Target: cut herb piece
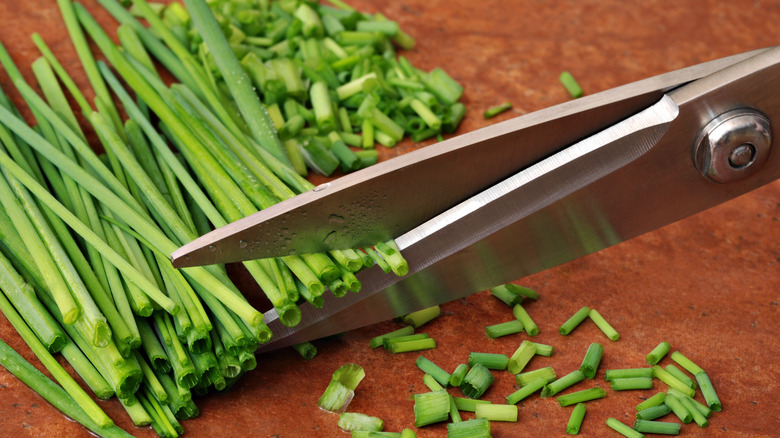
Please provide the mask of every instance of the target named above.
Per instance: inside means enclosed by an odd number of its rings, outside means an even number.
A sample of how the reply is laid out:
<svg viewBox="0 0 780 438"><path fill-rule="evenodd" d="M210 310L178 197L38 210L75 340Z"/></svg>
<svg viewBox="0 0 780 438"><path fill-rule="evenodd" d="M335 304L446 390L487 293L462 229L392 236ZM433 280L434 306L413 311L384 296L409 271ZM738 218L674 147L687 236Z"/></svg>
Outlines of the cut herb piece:
<svg viewBox="0 0 780 438"><path fill-rule="evenodd" d="M543 388L547 383L547 379L543 377L539 377L531 382L529 382L518 390L506 397L507 404L515 404L539 390Z"/></svg>
<svg viewBox="0 0 780 438"><path fill-rule="evenodd" d="M602 357L604 349L600 343L592 343L589 347L583 359L580 369L588 380L594 378Z"/></svg>
<svg viewBox="0 0 780 438"><path fill-rule="evenodd" d="M538 293L534 290L527 287L522 286L512 283L507 283L506 286L510 291L526 298L537 300L539 297Z"/></svg>
<svg viewBox="0 0 780 438"><path fill-rule="evenodd" d="M434 339L430 338L424 338L426 339L413 340L394 342L390 344L389 349L392 353L399 353L419 351L423 350L436 348L436 344Z"/></svg>
<svg viewBox="0 0 780 438"><path fill-rule="evenodd" d="M642 433L638 432L616 419L611 417L606 420L607 427L608 426L617 432L628 438L643 438L644 436Z"/></svg>
<svg viewBox="0 0 780 438"><path fill-rule="evenodd" d="M699 387L705 399L707 406L714 411L720 411L722 407L721 403L707 374L703 371L695 375L696 379L699 385Z"/></svg>
<svg viewBox="0 0 780 438"><path fill-rule="evenodd" d="M660 404L662 405L655 406L639 411L635 417L639 420L654 420L663 417L671 412L671 408L664 404Z"/></svg>
<svg viewBox="0 0 780 438"><path fill-rule="evenodd" d="M680 397L678 399L690 414L693 420L698 426L703 427L707 427L709 423L705 416L696 406L693 401L690 397Z"/></svg>
<svg viewBox="0 0 780 438"><path fill-rule="evenodd" d="M561 83L573 99L581 97L583 93L582 89L570 72L564 71L560 74L559 79Z"/></svg>
<svg viewBox="0 0 780 438"><path fill-rule="evenodd" d="M419 394L414 394L414 404L415 426L419 427L447 420L450 412L450 396L445 389L442 390Z"/></svg>
<svg viewBox="0 0 780 438"><path fill-rule="evenodd" d="M449 384L450 374L428 359L423 356L419 356L416 360L415 365L416 363L417 367L425 373L430 375L440 384L445 387Z"/></svg>
<svg viewBox="0 0 780 438"><path fill-rule="evenodd" d="M541 395L542 398L551 397L577 383L585 379L583 372L579 370L576 370L544 386Z"/></svg>
<svg viewBox="0 0 780 438"><path fill-rule="evenodd" d="M561 335L568 335L572 331L583 321L588 317L590 311L590 307L584 306L573 315L563 324L559 327L559 331Z"/></svg>
<svg viewBox="0 0 780 438"><path fill-rule="evenodd" d="M618 333L603 317L597 310L591 309L589 313L590 318L609 339L613 341L617 341L620 337Z"/></svg>
<svg viewBox="0 0 780 438"><path fill-rule="evenodd" d="M671 359L677 363L690 373L695 376L699 374L704 372L704 370L677 350L671 354Z"/></svg>
<svg viewBox="0 0 780 438"><path fill-rule="evenodd" d="M672 364L668 364L664 369L670 374L678 380L688 386L695 390L697 386L696 382L685 374L684 372Z"/></svg>
<svg viewBox="0 0 780 438"><path fill-rule="evenodd" d="M669 387L674 388L691 397L695 395L695 391L687 385L677 379L665 370L656 364L655 366L653 366L654 377L657 378L669 386Z"/></svg>
<svg viewBox="0 0 780 438"><path fill-rule="evenodd" d="M670 345L668 342L664 341L654 348L646 357L646 362L651 365L656 365L668 353L670 349Z"/></svg>
<svg viewBox="0 0 780 438"><path fill-rule="evenodd" d="M365 376L365 371L361 366L354 364L344 364L335 371L329 384L318 402L318 406L322 409L332 412L343 412L346 408L354 395L354 390L360 382Z"/></svg>
<svg viewBox="0 0 780 438"><path fill-rule="evenodd" d="M476 418L485 418L491 421L517 422L518 409L516 405L512 404L481 404L476 406L475 415Z"/></svg>
<svg viewBox="0 0 780 438"><path fill-rule="evenodd" d="M508 371L513 374L517 374L521 372L536 353L536 348L535 344L527 340L523 340L518 348L509 359L507 366Z"/></svg>
<svg viewBox="0 0 780 438"><path fill-rule="evenodd" d="M360 413L350 412L344 412L339 415L338 426L345 431L353 431L357 430L362 431L381 431L384 426L383 420L379 418Z"/></svg>
<svg viewBox="0 0 780 438"><path fill-rule="evenodd" d="M305 342L293 345L292 348L302 357L306 360L310 360L314 358L317 353L317 348L310 342Z"/></svg>
<svg viewBox="0 0 780 438"><path fill-rule="evenodd" d="M417 334L404 335L386 338L383 339L383 345L385 349L390 350L392 344L398 342L403 342L417 340L426 339L430 336L426 333L415 333Z"/></svg>
<svg viewBox="0 0 780 438"><path fill-rule="evenodd" d="M578 434L586 412L586 405L583 403L578 403L572 411L566 429L566 434L576 435Z"/></svg>
<svg viewBox="0 0 780 438"><path fill-rule="evenodd" d="M447 424L447 438L490 438L490 432L491 432L489 419L484 418L476 418L478 419L469 420L458 423L451 423Z"/></svg>
<svg viewBox="0 0 780 438"><path fill-rule="evenodd" d="M469 398L457 397L452 397L458 410L463 411L471 412L475 412L477 405L482 404L488 404L493 402L486 400L482 400Z"/></svg>
<svg viewBox="0 0 780 438"><path fill-rule="evenodd" d="M640 411L656 406L662 405L666 396L666 394L662 392L659 392L640 403L636 407L636 411Z"/></svg>
<svg viewBox="0 0 780 438"><path fill-rule="evenodd" d="M629 378L640 377L653 377L653 369L649 367L643 368L637 368L617 369L607 370L605 371L604 380L609 381L615 379Z"/></svg>
<svg viewBox="0 0 780 438"><path fill-rule="evenodd" d="M418 328L428 322L429 322L437 317L441 314L441 310L438 305L432 307L423 309L415 312L410 313L403 317L403 322L408 324L415 328Z"/></svg>
<svg viewBox="0 0 780 438"><path fill-rule="evenodd" d="M516 319L514 320L485 327L485 332L489 338L494 339L508 335L517 333L522 332L524 328L522 322Z"/></svg>
<svg viewBox="0 0 780 438"><path fill-rule="evenodd" d="M489 291L491 294L506 304L511 307L522 302L523 300L523 296L510 290L506 285L502 285L491 288Z"/></svg>
<svg viewBox="0 0 780 438"><path fill-rule="evenodd" d="M436 391L442 389L444 389L444 387L436 381L434 377L429 374L424 374L422 379L424 384L432 391Z"/></svg>
<svg viewBox="0 0 780 438"><path fill-rule="evenodd" d="M561 407L565 407L570 405L602 398L606 396L606 392L604 389L596 387L556 397Z"/></svg>
<svg viewBox="0 0 780 438"><path fill-rule="evenodd" d="M680 431L681 426L679 423L675 423L644 420L638 419L634 424L634 430L641 433L672 435L678 435Z"/></svg>
<svg viewBox="0 0 780 438"><path fill-rule="evenodd" d="M376 348L383 345L384 339L388 339L400 336L410 335L414 333L414 327L410 326L406 326L401 328L375 337L371 339L369 344L371 348Z"/></svg>
<svg viewBox="0 0 780 438"><path fill-rule="evenodd" d="M459 387L461 384L469 368L467 364L463 363L458 365L451 375L450 377L449 384L451 386Z"/></svg>
<svg viewBox="0 0 780 438"><path fill-rule="evenodd" d="M692 420L692 416L678 398L671 396L667 395L664 400L664 404L670 408L673 413L677 416L680 421L686 424L690 423Z"/></svg>
<svg viewBox="0 0 780 438"><path fill-rule="evenodd" d="M491 118L496 116L512 108L511 102L505 102L491 107L490 107L485 111L483 115L485 119Z"/></svg>
<svg viewBox="0 0 780 438"><path fill-rule="evenodd" d="M524 329L529 336L535 336L539 333L539 329L525 309L523 308L521 304L516 304L513 308L513 314L518 320L522 322Z"/></svg>
<svg viewBox="0 0 780 438"><path fill-rule="evenodd" d="M506 369L509 360L508 356L504 354L489 353L469 352L468 365L471 367L478 363L484 365L486 368L496 370L502 370Z"/></svg>
<svg viewBox="0 0 780 438"><path fill-rule="evenodd" d="M545 384L554 381L557 377L555 372L552 367L546 367L524 373L519 374L515 375L517 384L523 386L539 378L544 378Z"/></svg>
<svg viewBox="0 0 780 438"><path fill-rule="evenodd" d="M648 377L632 377L628 378L617 378L610 380L610 386L612 390L619 391L626 390L647 389L651 389L653 385L652 378Z"/></svg>
<svg viewBox="0 0 780 438"><path fill-rule="evenodd" d="M554 348L554 347L550 345L537 343L535 342L531 342L534 346L536 350L536 354L542 356L549 357L553 354Z"/></svg>
<svg viewBox="0 0 780 438"><path fill-rule="evenodd" d="M481 364L475 364L469 371L464 378L460 386L461 390L466 397L473 398L477 398L481 397L494 381L494 377L486 367Z"/></svg>

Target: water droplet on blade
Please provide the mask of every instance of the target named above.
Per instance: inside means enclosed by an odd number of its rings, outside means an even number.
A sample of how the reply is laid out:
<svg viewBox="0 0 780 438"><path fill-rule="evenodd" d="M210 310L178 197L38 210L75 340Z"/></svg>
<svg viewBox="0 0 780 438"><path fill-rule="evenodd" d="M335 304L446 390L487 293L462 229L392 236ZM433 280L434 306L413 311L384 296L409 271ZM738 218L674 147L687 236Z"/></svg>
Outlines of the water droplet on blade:
<svg viewBox="0 0 780 438"><path fill-rule="evenodd" d="M335 230L328 233L323 240L323 244L327 245L329 244L335 239L336 235L336 231Z"/></svg>
<svg viewBox="0 0 780 438"><path fill-rule="evenodd" d="M330 185L330 183L325 183L318 186L313 189L314 192L318 192L327 189Z"/></svg>
<svg viewBox="0 0 780 438"><path fill-rule="evenodd" d="M212 244L210 244L208 248L210 252L214 252L217 248L216 245Z"/></svg>
<svg viewBox="0 0 780 438"><path fill-rule="evenodd" d="M240 240L239 243L239 248L246 248L248 246L248 242L245 240Z"/></svg>
<svg viewBox="0 0 780 438"><path fill-rule="evenodd" d="M337 224L342 224L345 222L345 218L341 216L335 214L331 214L329 217L328 221L330 225Z"/></svg>

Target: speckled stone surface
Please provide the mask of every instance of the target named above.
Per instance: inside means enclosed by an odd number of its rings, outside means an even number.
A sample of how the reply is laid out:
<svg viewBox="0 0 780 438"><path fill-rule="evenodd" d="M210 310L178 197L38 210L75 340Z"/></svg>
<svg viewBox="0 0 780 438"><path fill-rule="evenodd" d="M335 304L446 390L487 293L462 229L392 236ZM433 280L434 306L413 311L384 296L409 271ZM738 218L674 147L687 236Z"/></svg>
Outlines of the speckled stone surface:
<svg viewBox="0 0 780 438"><path fill-rule="evenodd" d="M780 182L776 182L723 205L603 251L518 281L537 290L542 298L525 306L542 331L532 340L556 347L552 358L535 357L526 369L553 366L560 376L578 367L590 342L602 342L606 352L595 380L579 384L581 389L602 385L604 369L644 366L644 356L661 341L667 341L707 370L725 408L711 417L708 429L686 424L681 435L700 437L780 437L779 377L780 324ZM351 0L361 10L383 12L418 40L417 48L405 55L419 68L442 67L465 86L464 102L470 110L459 132L467 132L507 118L560 103L569 97L556 79L563 69L571 71L588 94L715 58L777 44L780 1L680 1L402 0L390 2ZM315 343L321 353L308 363L290 349L261 355L257 369L245 376L230 393L209 395L196 400L202 416L184 423L188 437L343 437L335 416L319 410L315 405L335 369L347 362L361 364L367 372L349 409L384 418L386 431L399 431L414 424L411 395L426 390L414 362L417 353L394 355L367 347L369 338L400 326L388 321ZM511 310L484 292L442 306L443 315L424 328L440 345L424 355L449 371L466 360L469 351L511 354L526 336L519 334L492 341L484 335L484 326L512 319ZM87 83L52 0L0 1L0 39L30 79L29 64L38 56L28 35L37 31L46 39L81 86ZM89 436L86 430L65 418L2 368L0 372L0 437ZM533 397L520 403L518 423L493 423L493 437L562 437L571 408L560 408L555 400ZM580 436L598 437L612 434L603 423L610 416L631 424L636 403L666 387L656 381L653 391L608 392L607 398L590 402ZM585 323L567 338L558 334L557 327L584 304L598 309L622 336L612 343L591 323ZM99 402L116 422L136 436L153 436L151 429L134 429L117 401ZM512 375L495 371L496 381L483 397L497 403L514 390ZM4 317L0 316L0 337L32 361L32 355ZM489 121L481 117L484 108L508 100L514 103L513 110ZM110 30L117 26L93 0L83 1ZM444 437L445 425L439 424L418 429L419 437ZM423 146L405 143L381 153L384 159ZM0 72L0 85L15 98L5 74Z"/></svg>

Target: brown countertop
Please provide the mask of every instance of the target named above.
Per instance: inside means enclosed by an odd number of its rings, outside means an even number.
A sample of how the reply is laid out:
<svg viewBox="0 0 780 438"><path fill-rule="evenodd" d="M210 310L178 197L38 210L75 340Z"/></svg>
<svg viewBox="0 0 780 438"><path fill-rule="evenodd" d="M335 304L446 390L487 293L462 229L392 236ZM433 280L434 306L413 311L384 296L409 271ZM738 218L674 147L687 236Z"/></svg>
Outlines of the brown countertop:
<svg viewBox="0 0 780 438"><path fill-rule="evenodd" d="M645 354L661 341L668 341L708 371L725 409L712 417L708 429L684 425L684 436L780 437L780 405L778 401L780 310L780 180L720 206L603 251L518 281L537 290L542 298L526 307L542 331L532 340L556 347L552 358L535 357L527 369L553 365L560 376L578 367L588 344L602 341L605 353L597 380L582 386L603 385L604 369L643 366ZM442 67L465 86L464 102L470 110L459 132L467 132L507 118L560 103L568 98L557 78L562 69L571 71L588 94L705 61L778 43L779 1L539 1L400 0L392 2L351 0L359 10L383 12L417 39L417 48L405 55L419 68ZM315 407L335 368L349 361L363 366L367 372L349 409L384 418L387 431L398 431L413 424L411 393L426 391L414 362L417 353L394 355L367 347L369 338L398 327L395 322L385 322L316 343L320 355L308 362L289 349L259 356L257 369L245 376L232 391L196 399L201 417L183 422L188 436L331 437L345 436L336 425L337 418ZM483 333L484 326L511 319L511 310L484 292L442 306L443 315L425 328L440 346L424 355L448 370L465 361L470 350L511 354L525 335L489 340ZM28 35L41 32L81 85L86 83L53 0L0 1L0 39L29 79L29 65L38 55ZM85 429L68 420L4 370L0 368L0 437L89 436ZM493 437L563 436L570 410L559 407L554 399L530 398L520 403L518 423L493 423ZM632 423L634 406L643 398L666 387L658 382L653 391L608 392L607 398L589 403L581 436L592 437L608 435L604 420L610 416ZM568 337L559 336L557 327L584 304L599 309L623 337L611 343L591 324L585 324ZM115 422L137 436L153 436L151 429L135 429L116 400L100 403ZM485 398L500 403L513 389L512 375L500 372ZM32 355L4 317L0 317L0 337L32 361ZM484 108L508 100L514 103L514 110L493 120L482 119ZM445 437L445 425L439 424L417 430L420 437ZM92 0L83 1L109 29L117 26ZM386 158L420 146L407 143L382 152ZM0 72L0 85L10 94L11 87L5 74Z"/></svg>

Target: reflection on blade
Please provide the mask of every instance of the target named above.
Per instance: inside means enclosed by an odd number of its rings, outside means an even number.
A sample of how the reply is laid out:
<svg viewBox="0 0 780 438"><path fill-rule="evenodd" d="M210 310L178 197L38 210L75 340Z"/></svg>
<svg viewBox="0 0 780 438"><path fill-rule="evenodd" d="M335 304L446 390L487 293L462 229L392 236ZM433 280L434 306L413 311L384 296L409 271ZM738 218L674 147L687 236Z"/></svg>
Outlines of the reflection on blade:
<svg viewBox="0 0 780 438"><path fill-rule="evenodd" d="M557 264L584 254L580 248L567 254L568 242L560 242L544 254L536 254L525 257L513 254L512 243L521 239L504 235L511 225L517 223L639 158L658 142L678 113L678 107L665 95L659 102L647 109L537 163L457 205L396 239L410 266L410 274L402 279L385 275L375 267L358 275L364 286L363 291L337 299L328 296L322 309L315 309L308 305L302 306L303 320L298 326L290 328L281 326L273 310L266 314L266 322L275 333L271 343L261 346L261 350L273 349L360 327L407 313L425 307L449 301L518 278L518 273L525 275L547 268L551 259ZM593 248L602 249L605 244L598 244ZM621 240L611 235L610 240Z"/></svg>

